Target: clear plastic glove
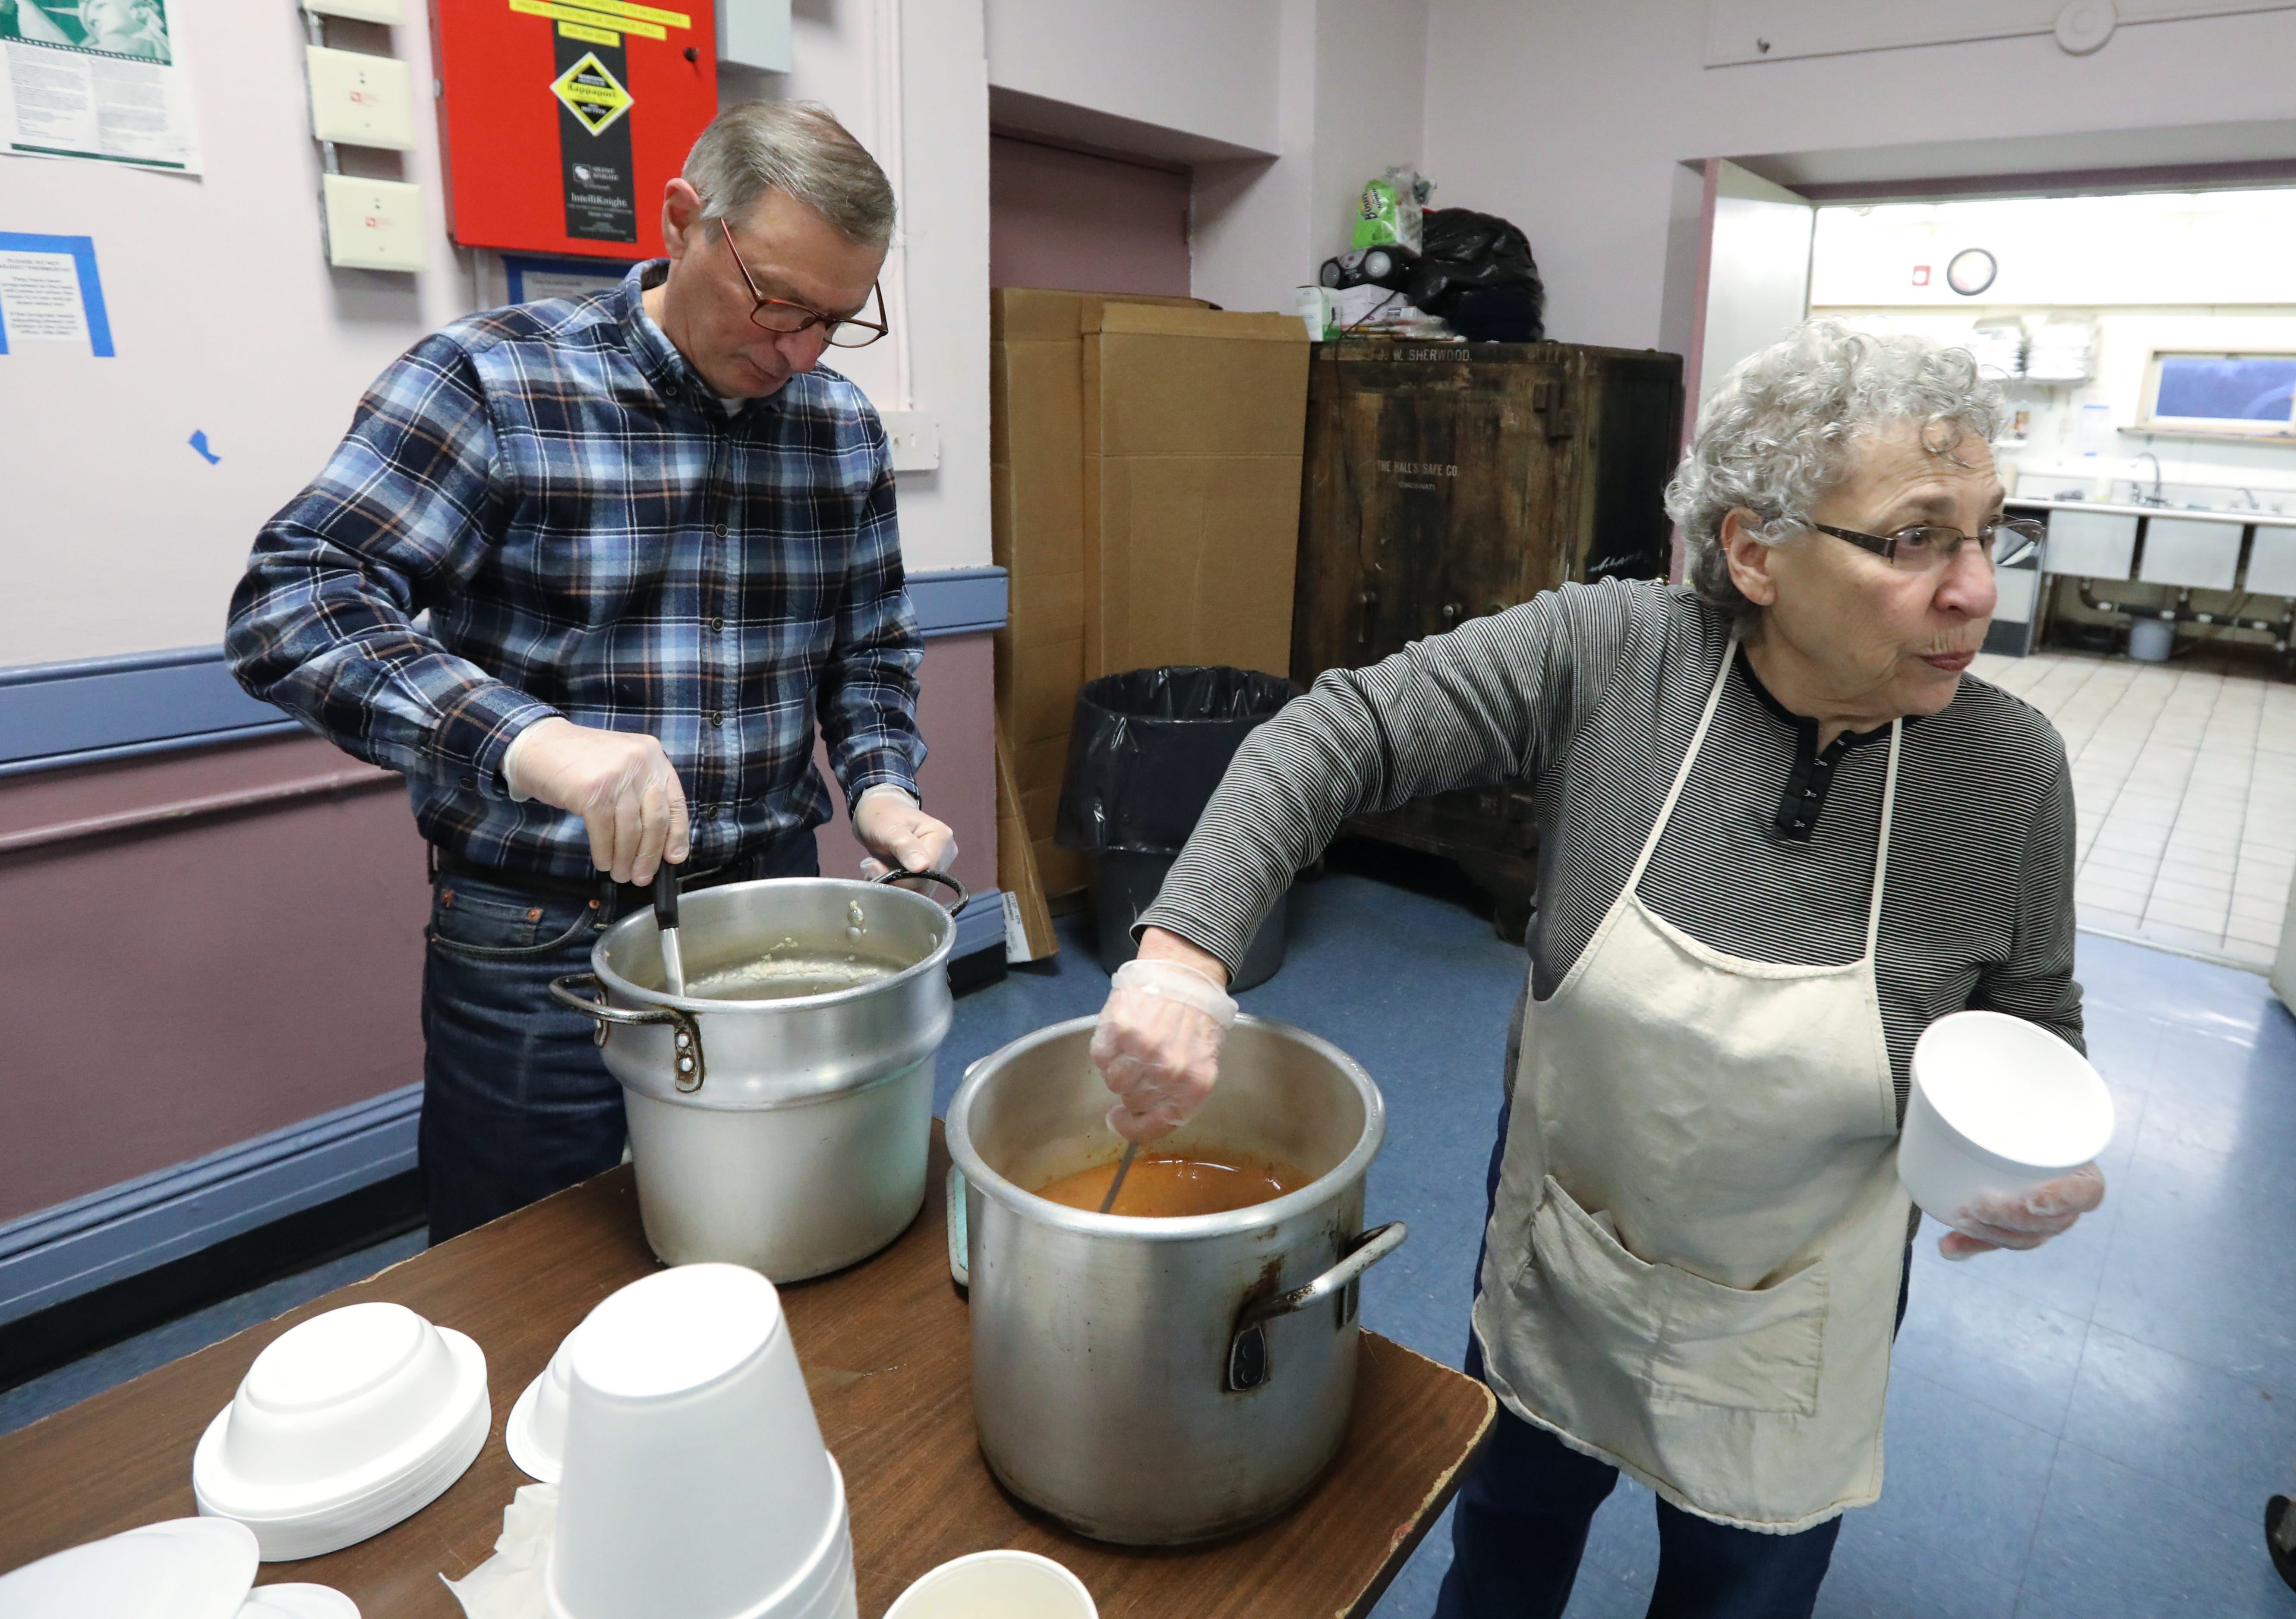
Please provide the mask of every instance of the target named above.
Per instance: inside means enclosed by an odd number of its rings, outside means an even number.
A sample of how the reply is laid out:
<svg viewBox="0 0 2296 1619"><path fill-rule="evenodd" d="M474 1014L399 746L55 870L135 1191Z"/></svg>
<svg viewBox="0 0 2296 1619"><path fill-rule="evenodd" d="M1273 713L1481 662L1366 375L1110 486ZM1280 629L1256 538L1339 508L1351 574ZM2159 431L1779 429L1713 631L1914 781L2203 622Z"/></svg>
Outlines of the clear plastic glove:
<svg viewBox="0 0 2296 1619"><path fill-rule="evenodd" d="M903 788L882 782L865 790L852 813L854 835L873 855L860 864L864 877L872 880L883 876L896 865L907 871L946 871L959 852L952 829L926 814Z"/></svg>
<svg viewBox="0 0 2296 1619"><path fill-rule="evenodd" d="M504 756L503 773L513 799L536 799L580 815L586 825L594 865L620 883L649 884L663 860L681 864L691 852L688 806L681 783L659 740L649 734L583 727L558 715L536 722L513 739Z"/></svg>
<svg viewBox="0 0 2296 1619"><path fill-rule="evenodd" d="M1130 1142L1145 1143L1159 1139L1188 1121L1208 1098L1216 1082L1219 1052L1236 1015L1236 1004L1210 976L1196 969L1167 960L1136 959L1119 968L1090 1047L1090 1059L1118 1101L1106 1116L1111 1128Z"/></svg>
<svg viewBox="0 0 2296 1619"><path fill-rule="evenodd" d="M1962 1210L1952 1223L1957 1228L1941 1238L1939 1249L1946 1259L1960 1260L1998 1248L2031 1249L2070 1229L2081 1214L2096 1209L2103 1200L2106 1186L2101 1170L2093 1163L2049 1182L2021 1198L1982 1200Z"/></svg>

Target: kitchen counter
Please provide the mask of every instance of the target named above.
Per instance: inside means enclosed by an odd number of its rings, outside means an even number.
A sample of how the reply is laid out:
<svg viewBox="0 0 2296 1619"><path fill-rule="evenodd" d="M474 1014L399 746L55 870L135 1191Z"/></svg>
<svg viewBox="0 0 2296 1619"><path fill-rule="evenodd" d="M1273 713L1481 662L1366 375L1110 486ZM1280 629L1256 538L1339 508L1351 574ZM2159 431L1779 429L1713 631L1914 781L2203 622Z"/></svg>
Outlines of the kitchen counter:
<svg viewBox="0 0 2296 1619"><path fill-rule="evenodd" d="M2149 518L2168 518L2243 525L2296 527L2296 513L2133 504L2109 502L2062 500L2012 495L2004 503L2010 507L2088 512Z"/></svg>
<svg viewBox="0 0 2296 1619"><path fill-rule="evenodd" d="M938 1563L979 1549L1014 1546L1060 1559L1085 1580L1105 1619L1278 1619L1366 1615L1450 1498L1492 1424L1496 1402L1481 1384L1365 1331L1352 1424L1340 1459L1313 1496L1262 1529L1201 1548L1136 1551L1085 1541L1001 1492L979 1457L972 1420L968 1305L947 1275L943 1184L948 1161L936 1120L926 1207L898 1242L861 1266L780 1291L825 1438L847 1478L863 1619L878 1619L906 1586ZM195 1511L190 1480L193 1446L264 1345L308 1316L354 1302L393 1300L472 1336L487 1353L494 1424L477 1461L439 1500L381 1536L320 1558L263 1566L258 1582L316 1581L350 1594L366 1619L459 1619L460 1608L438 1576L460 1577L490 1555L504 1507L526 1479L502 1448L502 1427L517 1395L599 1299L658 1267L640 1231L633 1173L625 1165L0 1439L0 1571L102 1535Z"/></svg>

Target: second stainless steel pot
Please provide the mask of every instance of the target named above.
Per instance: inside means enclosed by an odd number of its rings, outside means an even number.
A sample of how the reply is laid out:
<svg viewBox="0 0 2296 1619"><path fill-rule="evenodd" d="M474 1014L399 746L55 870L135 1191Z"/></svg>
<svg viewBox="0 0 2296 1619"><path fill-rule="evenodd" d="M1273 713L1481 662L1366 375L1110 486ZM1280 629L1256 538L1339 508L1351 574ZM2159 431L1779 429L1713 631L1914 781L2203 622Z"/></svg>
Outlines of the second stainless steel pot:
<svg viewBox="0 0 2296 1619"><path fill-rule="evenodd" d="M1364 1177L1384 1134L1382 1098L1364 1070L1326 1042L1284 1024L1240 1018L1223 1051L1221 1083L1196 1120L1160 1147L1264 1154L1310 1173L1312 1182L1273 1201L1229 1213L1176 1218L1116 1217L1054 1205L1027 1190L1115 1158L1118 1145L1103 1121L1110 1100L1087 1061L1093 1018L1052 1026L975 1064L949 1108L951 1271L970 1287L975 1419L984 1459L1006 1488L1090 1537L1127 1544L1178 1544L1226 1534L1278 1513L1311 1490L1344 1438L1356 1382L1357 1278L1405 1239L1402 1224L1363 1230Z"/></svg>
<svg viewBox="0 0 2296 1619"><path fill-rule="evenodd" d="M682 896L679 929L689 985L779 953L866 969L873 974L851 987L803 996L747 1000L666 993L656 916L636 911L612 925L593 950L593 971L553 984L557 1000L597 1019L606 1067L623 1085L644 1227L653 1251L670 1264L715 1260L750 1265L776 1281L798 1280L856 1263L891 1242L913 1220L924 1198L936 1051L952 1019L945 964L955 938L955 917L934 901L910 890L835 879L781 879L724 885Z"/></svg>

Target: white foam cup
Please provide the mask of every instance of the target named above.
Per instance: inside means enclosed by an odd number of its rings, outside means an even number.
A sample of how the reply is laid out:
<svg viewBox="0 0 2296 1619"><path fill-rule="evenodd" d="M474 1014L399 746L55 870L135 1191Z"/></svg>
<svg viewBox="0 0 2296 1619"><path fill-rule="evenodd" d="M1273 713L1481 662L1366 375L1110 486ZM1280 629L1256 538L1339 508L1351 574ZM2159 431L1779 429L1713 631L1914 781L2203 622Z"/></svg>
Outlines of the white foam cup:
<svg viewBox="0 0 2296 1619"><path fill-rule="evenodd" d="M826 1589L851 1587L851 1551L841 1478L827 1454L773 1285L754 1271L728 1263L676 1266L636 1281L600 1304L578 1331L572 1346L557 1525L545 1585L552 1619L655 1619L666 1613L720 1619L812 1619Z"/></svg>
<svg viewBox="0 0 2296 1619"><path fill-rule="evenodd" d="M442 1494L476 1457L491 1422L484 1356L474 1341L395 1304L370 1302L326 1312L290 1329L258 1353L231 1402L203 1434L193 1454L194 1496L201 1514L239 1520L255 1533L266 1562L315 1557L379 1533Z"/></svg>
<svg viewBox="0 0 2296 1619"><path fill-rule="evenodd" d="M1097 1607L1086 1587L1073 1573L1054 1560L1014 1549L978 1552L937 1566L909 1586L888 1610L884 1619L1097 1619Z"/></svg>
<svg viewBox="0 0 2296 1619"><path fill-rule="evenodd" d="M1911 1060L1911 1090L1897 1158L1899 1179L1920 1208L1948 1225L1965 1228L1964 1211L1980 1201L2023 1197L2047 1182L2093 1161L2112 1138L2115 1109L2104 1081L2081 1054L2056 1034L2024 1019L1984 1010L1950 1013L1930 1026L1917 1042Z"/></svg>

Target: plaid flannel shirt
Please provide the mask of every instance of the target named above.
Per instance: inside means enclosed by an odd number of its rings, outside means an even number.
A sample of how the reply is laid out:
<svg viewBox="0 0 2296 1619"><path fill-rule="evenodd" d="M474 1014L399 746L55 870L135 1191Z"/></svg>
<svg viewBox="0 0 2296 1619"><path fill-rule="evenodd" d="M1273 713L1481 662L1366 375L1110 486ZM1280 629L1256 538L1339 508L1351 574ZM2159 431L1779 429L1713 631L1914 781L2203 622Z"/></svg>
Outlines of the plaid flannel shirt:
<svg viewBox="0 0 2296 1619"><path fill-rule="evenodd" d="M922 643L904 586L887 440L863 392L822 368L729 413L642 308L639 293L663 273L660 261L637 267L611 292L481 312L425 338L376 380L323 473L262 529L231 607L226 653L239 681L359 757L405 773L421 832L438 846L507 875L594 876L582 820L537 801L512 801L499 766L512 739L542 717L656 735L679 773L693 815L692 871L707 871L829 819L829 799L812 762L816 718L849 801L883 782L911 791L925 750L914 717Z"/></svg>

